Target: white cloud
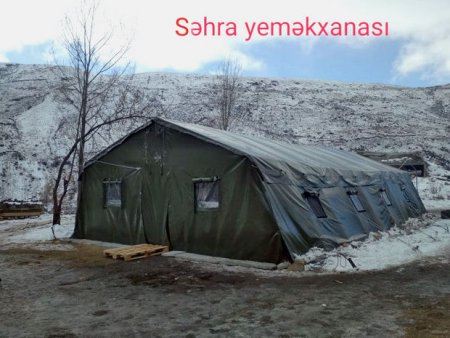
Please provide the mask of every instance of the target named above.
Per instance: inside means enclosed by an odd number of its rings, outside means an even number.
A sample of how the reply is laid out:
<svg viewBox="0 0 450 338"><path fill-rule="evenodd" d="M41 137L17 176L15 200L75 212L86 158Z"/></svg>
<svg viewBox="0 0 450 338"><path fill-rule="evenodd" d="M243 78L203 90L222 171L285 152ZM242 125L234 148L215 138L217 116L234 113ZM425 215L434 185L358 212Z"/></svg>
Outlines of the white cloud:
<svg viewBox="0 0 450 338"><path fill-rule="evenodd" d="M13 1L3 2L1 6L0 17L0 54L4 54L8 51L20 51L25 45L31 45L40 44L55 37L60 30L60 22L69 6L61 6L65 1L50 1L46 0L38 1L31 1L15 0Z"/></svg>
<svg viewBox="0 0 450 338"><path fill-rule="evenodd" d="M296 1L282 0L267 2L252 0L231 0L225 1L195 0L178 0L153 2L146 0L106 0L101 5L101 11L97 25L99 31L108 30L113 25L123 24L116 32L120 35L116 43L121 44L124 38L134 35L129 57L142 68L155 69L169 68L185 71L193 71L210 62L219 60L229 55L236 55L246 69L261 69L264 65L264 54L256 59L243 52L242 44L248 44L242 36L237 38L197 37L180 37L175 34L175 20L179 17L185 17L191 20L201 20L205 15L211 20L235 21L241 29L244 21L266 20L289 21L301 20L307 15L317 20L389 21L390 37L402 45L401 53L393 66L397 74L402 76L417 72L433 77L450 74L450 1L442 0L425 1L417 0L397 0L359 1L355 0L315 1ZM62 29L62 20L66 12L73 13L80 1L73 0L47 0L33 1L15 0L2 5L0 16L0 60L6 60L6 52L13 50L20 51L24 46L42 43L49 40L57 39ZM362 48L374 40L362 38L348 38L336 40L354 47ZM299 48L314 48L314 39L299 44ZM267 40L259 38L250 43Z"/></svg>
<svg viewBox="0 0 450 338"><path fill-rule="evenodd" d="M450 75L450 28L447 31L432 33L428 36L422 38L416 37L405 44L401 51L400 55L395 64L395 68L399 75L406 75L414 73L421 73L423 78L428 79L444 79Z"/></svg>

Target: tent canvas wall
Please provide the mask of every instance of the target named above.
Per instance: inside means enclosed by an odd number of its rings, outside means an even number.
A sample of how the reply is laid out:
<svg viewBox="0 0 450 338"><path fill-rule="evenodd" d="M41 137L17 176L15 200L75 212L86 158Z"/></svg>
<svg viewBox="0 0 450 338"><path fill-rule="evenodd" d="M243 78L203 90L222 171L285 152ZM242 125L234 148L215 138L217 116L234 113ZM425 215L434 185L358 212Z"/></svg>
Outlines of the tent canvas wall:
<svg viewBox="0 0 450 338"><path fill-rule="evenodd" d="M294 145L253 137L245 136L201 126L160 119L154 119L99 154L88 162L81 176L81 188L74 237L130 244L146 242L171 245L172 249L231 258L276 262L303 253L318 242L336 244L363 237L371 231L384 230L409 218L421 215L425 210L408 174L352 153L319 147Z"/></svg>

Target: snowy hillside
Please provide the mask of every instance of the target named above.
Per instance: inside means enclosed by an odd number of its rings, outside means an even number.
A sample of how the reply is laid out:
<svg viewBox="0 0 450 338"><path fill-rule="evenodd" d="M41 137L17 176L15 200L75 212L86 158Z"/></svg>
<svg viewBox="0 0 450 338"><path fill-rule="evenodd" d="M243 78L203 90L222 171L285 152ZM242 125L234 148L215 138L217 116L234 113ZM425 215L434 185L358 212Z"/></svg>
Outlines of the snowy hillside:
<svg viewBox="0 0 450 338"><path fill-rule="evenodd" d="M350 150L384 151L419 150L433 166L435 175L446 174L450 167L450 86L423 88L410 88L365 84L257 78L242 78L243 94L239 102L239 109L248 112L246 119L231 129L235 132L262 136L294 143L319 144ZM50 66L34 65L0 64L0 173L1 177L0 200L7 198L24 199L36 198L46 200L54 171L68 144L61 133L54 135L62 120L68 113L65 107L55 99L55 87L60 80ZM161 114L169 118L214 126L216 112L210 98L211 77L198 75L148 73L136 75L132 83L146 92L156 93L165 107ZM119 127L114 134L115 139L125 135L129 130ZM100 149L90 149L92 154ZM106 146L100 143L97 148Z"/></svg>

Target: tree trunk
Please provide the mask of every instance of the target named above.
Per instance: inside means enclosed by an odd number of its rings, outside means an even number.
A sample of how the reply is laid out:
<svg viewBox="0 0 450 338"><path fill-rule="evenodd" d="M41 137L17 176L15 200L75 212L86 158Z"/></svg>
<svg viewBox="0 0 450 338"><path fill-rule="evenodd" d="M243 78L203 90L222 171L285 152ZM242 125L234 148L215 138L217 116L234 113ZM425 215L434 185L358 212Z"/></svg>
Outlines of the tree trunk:
<svg viewBox="0 0 450 338"><path fill-rule="evenodd" d="M54 205L53 208L53 225L60 224L61 222L61 206L57 205Z"/></svg>

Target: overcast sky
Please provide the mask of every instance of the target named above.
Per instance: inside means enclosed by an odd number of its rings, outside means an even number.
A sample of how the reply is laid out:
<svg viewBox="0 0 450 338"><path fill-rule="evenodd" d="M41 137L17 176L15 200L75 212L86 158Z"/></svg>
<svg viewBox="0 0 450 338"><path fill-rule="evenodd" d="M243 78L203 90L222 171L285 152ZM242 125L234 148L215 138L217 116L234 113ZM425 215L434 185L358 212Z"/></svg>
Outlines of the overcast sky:
<svg viewBox="0 0 450 338"><path fill-rule="evenodd" d="M131 38L132 44L128 57L135 65L138 72L159 71L208 73L216 70L218 61L230 55L239 59L246 75L274 77L378 83L412 86L426 86L450 83L450 0L380 0L376 1L336 0L323 1L311 0L272 1L234 0L221 1L203 0L172 0L148 1L129 0L125 1L105 0L99 3L97 32L115 30L114 43L118 45ZM49 0L31 1L15 0L2 2L0 8L0 62L37 63L48 63L50 46L58 50L65 15L75 15L81 1L62 0L54 1ZM204 16L213 21L235 21L241 29L246 21L301 21L307 16L314 20L331 21L389 21L389 36L368 38L292 37L288 38L270 37L252 39L249 43L242 37L180 37L175 34L177 17L185 17L192 21L202 21Z"/></svg>

